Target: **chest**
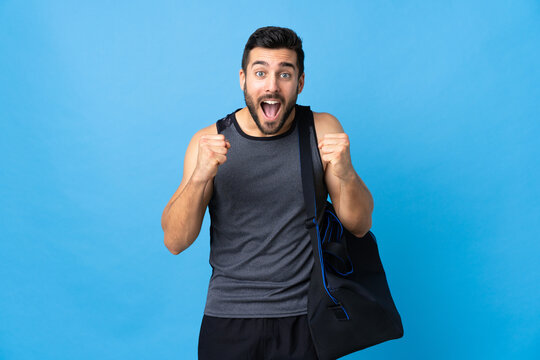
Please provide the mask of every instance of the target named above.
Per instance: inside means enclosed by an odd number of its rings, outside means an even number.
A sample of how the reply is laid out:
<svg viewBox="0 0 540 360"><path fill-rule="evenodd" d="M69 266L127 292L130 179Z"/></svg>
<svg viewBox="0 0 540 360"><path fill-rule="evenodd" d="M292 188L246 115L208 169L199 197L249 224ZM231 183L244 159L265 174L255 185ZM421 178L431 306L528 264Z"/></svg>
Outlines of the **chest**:
<svg viewBox="0 0 540 360"><path fill-rule="evenodd" d="M230 138L231 146L227 155L227 161L219 167L218 172L214 180L214 191L223 197L229 198L233 201L248 204L252 203L271 202L281 199L301 198L302 190L299 155L298 140L294 132L287 137L270 141L259 141L241 138Z"/></svg>

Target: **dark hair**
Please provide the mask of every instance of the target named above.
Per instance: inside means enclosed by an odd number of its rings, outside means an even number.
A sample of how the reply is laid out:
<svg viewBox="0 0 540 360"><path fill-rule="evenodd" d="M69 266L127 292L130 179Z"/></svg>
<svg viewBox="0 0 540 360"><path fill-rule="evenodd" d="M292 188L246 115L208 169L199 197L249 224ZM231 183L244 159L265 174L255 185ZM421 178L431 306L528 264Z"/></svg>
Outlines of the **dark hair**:
<svg viewBox="0 0 540 360"><path fill-rule="evenodd" d="M261 47L271 49L277 49L284 48L294 50L297 55L297 64L299 71L298 78L304 73L304 53L302 47L302 41L293 30L286 28L271 26L258 28L249 38L245 46L242 59L242 68L245 73L250 51L256 47Z"/></svg>

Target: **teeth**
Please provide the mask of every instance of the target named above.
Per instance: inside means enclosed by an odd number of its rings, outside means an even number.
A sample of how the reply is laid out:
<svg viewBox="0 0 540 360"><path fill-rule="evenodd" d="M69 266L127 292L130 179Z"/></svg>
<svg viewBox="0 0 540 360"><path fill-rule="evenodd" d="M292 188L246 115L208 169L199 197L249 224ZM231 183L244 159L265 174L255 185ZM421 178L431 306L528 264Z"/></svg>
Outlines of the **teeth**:
<svg viewBox="0 0 540 360"><path fill-rule="evenodd" d="M280 102L277 101L267 100L262 102L265 102L263 103L272 104L276 104Z"/></svg>

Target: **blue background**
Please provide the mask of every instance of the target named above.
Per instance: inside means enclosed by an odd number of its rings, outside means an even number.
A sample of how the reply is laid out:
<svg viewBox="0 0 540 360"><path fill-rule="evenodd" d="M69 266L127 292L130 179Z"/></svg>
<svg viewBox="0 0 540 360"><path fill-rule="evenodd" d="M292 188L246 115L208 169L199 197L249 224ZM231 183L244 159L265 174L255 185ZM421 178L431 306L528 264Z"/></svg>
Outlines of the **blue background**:
<svg viewBox="0 0 540 360"><path fill-rule="evenodd" d="M351 138L354 166L375 197L374 226L392 292L404 323L405 337L350 355L347 359L540 359L539 219L540 53L540 3L536 1L337 1L320 1L226 2L132 1L0 1L0 148L1 152L0 359L195 359L198 334L210 274L208 220L195 244L176 257L165 249L160 222L161 212L180 182L184 152L193 133L244 104L237 77L244 43L256 28L267 25L291 26L303 38L306 55L306 87L297 102L336 115Z"/></svg>

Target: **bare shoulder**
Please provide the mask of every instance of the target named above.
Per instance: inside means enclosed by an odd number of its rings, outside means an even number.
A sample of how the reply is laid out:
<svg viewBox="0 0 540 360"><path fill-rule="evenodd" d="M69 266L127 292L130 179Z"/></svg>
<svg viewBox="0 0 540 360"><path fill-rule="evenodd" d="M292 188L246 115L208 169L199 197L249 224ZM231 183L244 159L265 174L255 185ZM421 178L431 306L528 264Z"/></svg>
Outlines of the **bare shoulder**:
<svg viewBox="0 0 540 360"><path fill-rule="evenodd" d="M192 137L188 146L188 148L187 152L189 153L193 153L197 146L201 137L205 135L214 135L218 134L217 129L215 123L201 129L195 133ZM195 153L196 154L192 154L192 156L197 154Z"/></svg>
<svg viewBox="0 0 540 360"><path fill-rule="evenodd" d="M201 137L205 135L217 135L217 129L215 123L208 126L201 129L194 134L191 139L186 150L184 166L194 165L197 158L198 152L198 148L199 142Z"/></svg>
<svg viewBox="0 0 540 360"><path fill-rule="evenodd" d="M322 112L313 112L315 129L316 131L318 140L320 140L327 134L339 133L343 133L344 131L342 126L336 117L328 113Z"/></svg>
<svg viewBox="0 0 540 360"><path fill-rule="evenodd" d="M201 129L194 134L193 139L197 139L198 140L201 136L206 135L214 135L218 134L216 126L216 124L214 123L210 125Z"/></svg>

